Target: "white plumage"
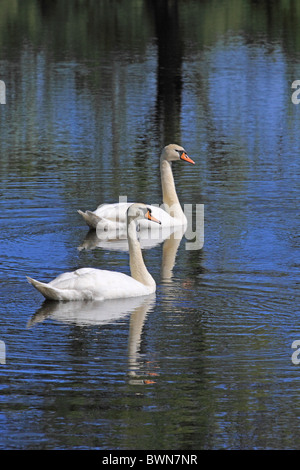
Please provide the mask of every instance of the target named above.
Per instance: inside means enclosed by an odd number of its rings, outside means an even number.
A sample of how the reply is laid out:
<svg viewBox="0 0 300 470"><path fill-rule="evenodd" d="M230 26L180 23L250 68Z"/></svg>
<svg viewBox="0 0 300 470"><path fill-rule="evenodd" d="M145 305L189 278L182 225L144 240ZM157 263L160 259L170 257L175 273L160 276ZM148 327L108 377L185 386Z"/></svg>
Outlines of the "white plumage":
<svg viewBox="0 0 300 470"><path fill-rule="evenodd" d="M170 144L165 147L161 153L160 162L161 180L163 196L163 207L149 206L154 216L159 219L161 223L161 227L173 227L181 225L186 225L187 221L186 217L182 209L177 195L172 171L171 162L181 160L194 164L194 162L186 153L183 147L176 144ZM102 231L108 239L111 231L112 237L116 235L116 230L123 234L126 230L126 211L133 202L121 202L112 204L102 204L94 211L88 211L84 212L80 210L77 211L84 219L88 226L93 229L97 229L97 235L100 236ZM149 221L143 219L139 224L141 230L149 228Z"/></svg>
<svg viewBox="0 0 300 470"><path fill-rule="evenodd" d="M143 260L141 248L137 238L136 224L143 219L151 220L155 222L159 222L151 213L151 209L143 204L136 203L131 205L127 211L127 225L131 276L118 272L111 271L92 268L82 268L72 272L63 273L49 283L44 283L31 278L27 276L28 281L47 299L62 301L69 300L99 300L123 298L147 295L156 291L156 285L154 280L148 271Z"/></svg>

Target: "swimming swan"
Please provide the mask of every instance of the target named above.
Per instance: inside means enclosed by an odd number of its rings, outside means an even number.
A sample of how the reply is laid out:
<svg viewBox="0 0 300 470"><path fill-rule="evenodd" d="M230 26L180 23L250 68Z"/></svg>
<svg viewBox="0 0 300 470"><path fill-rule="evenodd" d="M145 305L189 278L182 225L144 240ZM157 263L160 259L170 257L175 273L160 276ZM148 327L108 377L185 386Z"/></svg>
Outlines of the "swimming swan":
<svg viewBox="0 0 300 470"><path fill-rule="evenodd" d="M160 169L164 209L150 205L153 216L160 220L162 228L166 227L170 227L187 224L187 220L179 202L176 190L172 171L171 162L181 160L194 164L195 163L187 154L183 147L176 144L171 144L164 147L160 159ZM123 202L112 204L102 204L94 211L88 211L84 212L80 210L77 211L84 219L88 226L93 229L97 229L97 234L102 231L106 232L120 230L126 231L126 212L128 208L132 203ZM149 228L149 223L145 218L140 224L140 229Z"/></svg>
<svg viewBox="0 0 300 470"><path fill-rule="evenodd" d="M42 283L27 276L27 280L47 299L62 301L70 300L99 300L123 298L148 295L156 291L156 283L145 266L140 245L137 236L137 222L143 219L151 220L160 223L151 213L151 209L143 204L135 203L130 206L127 212L127 233L128 239L131 277L122 273L91 268L82 268L72 272L63 273L49 283Z"/></svg>

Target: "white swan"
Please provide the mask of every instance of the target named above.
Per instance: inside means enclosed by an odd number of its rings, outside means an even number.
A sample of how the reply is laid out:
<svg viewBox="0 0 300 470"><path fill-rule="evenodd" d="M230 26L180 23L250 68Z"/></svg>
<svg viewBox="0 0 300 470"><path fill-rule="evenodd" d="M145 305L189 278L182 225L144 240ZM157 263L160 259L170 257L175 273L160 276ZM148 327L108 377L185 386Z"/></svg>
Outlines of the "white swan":
<svg viewBox="0 0 300 470"><path fill-rule="evenodd" d="M91 268L82 268L72 272L63 273L49 283L40 282L27 276L28 281L47 299L63 301L68 300L99 300L123 298L148 295L156 291L156 283L145 266L140 245L137 238L137 233L136 226L137 222L145 218L152 221L160 223L151 213L151 209L143 204L135 203L130 206L127 212L127 226L131 277L122 273Z"/></svg>
<svg viewBox="0 0 300 470"><path fill-rule="evenodd" d="M163 208L154 206L150 206L153 216L160 220L162 228L167 227L171 227L187 224L187 220L179 201L177 195L172 171L171 162L181 160L194 164L195 163L187 154L183 147L176 144L170 144L163 148L160 159L160 167L163 198ZM84 219L88 226L93 229L97 229L97 236L101 231L106 232L112 231L114 236L117 229L124 232L126 229L126 212L128 208L132 203L123 202L112 204L102 204L94 211L88 211L84 212L80 210L77 211ZM148 228L150 223L146 220L140 221L140 229ZM106 238L109 238L108 233Z"/></svg>

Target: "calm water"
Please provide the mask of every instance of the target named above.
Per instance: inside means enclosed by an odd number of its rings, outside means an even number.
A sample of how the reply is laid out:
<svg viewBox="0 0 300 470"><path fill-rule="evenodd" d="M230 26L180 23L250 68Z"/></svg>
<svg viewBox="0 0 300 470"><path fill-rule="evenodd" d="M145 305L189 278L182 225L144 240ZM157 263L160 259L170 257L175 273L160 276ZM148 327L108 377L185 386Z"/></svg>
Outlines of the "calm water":
<svg viewBox="0 0 300 470"><path fill-rule="evenodd" d="M300 108L291 102L291 83L300 77L300 9L284 1L268 2L235 1L221 2L180 1L176 2L122 1L68 1L50 2L12 0L0 2L0 79L6 83L6 104L0 106L1 281L0 326L0 449L191 449L300 449L300 365L292 363L292 342L300 339L299 316L299 144ZM178 195L182 204L193 204L194 219L196 204L205 204L205 240L202 249L187 250L186 235L177 243L171 240L143 251L146 265L158 284L154 297L119 302L62 304L48 303L26 281L25 275L48 281L62 272L90 265L129 273L127 251L99 243L80 218L76 209L95 209L100 203L117 201L120 195L152 204L161 203L159 153L163 145L174 142L184 146L197 165L173 164Z"/></svg>

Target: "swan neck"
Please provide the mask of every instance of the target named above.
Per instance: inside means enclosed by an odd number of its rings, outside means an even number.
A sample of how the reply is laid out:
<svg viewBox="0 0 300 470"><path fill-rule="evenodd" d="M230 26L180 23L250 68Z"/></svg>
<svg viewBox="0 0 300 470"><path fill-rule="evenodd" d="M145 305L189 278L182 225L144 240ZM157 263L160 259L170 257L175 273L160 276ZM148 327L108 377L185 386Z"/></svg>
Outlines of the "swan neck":
<svg viewBox="0 0 300 470"><path fill-rule="evenodd" d="M136 222L133 220L127 225L127 232L129 248L130 268L132 278L140 282L154 291L156 285L154 280L148 271L145 265L140 244L137 238Z"/></svg>
<svg viewBox="0 0 300 470"><path fill-rule="evenodd" d="M163 202L165 206L165 209L172 217L180 219L186 219L179 201L176 190L172 169L171 162L170 162L162 157L161 160L161 178L163 198Z"/></svg>

